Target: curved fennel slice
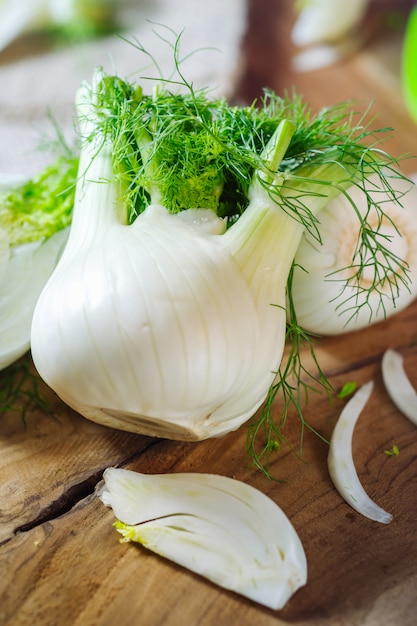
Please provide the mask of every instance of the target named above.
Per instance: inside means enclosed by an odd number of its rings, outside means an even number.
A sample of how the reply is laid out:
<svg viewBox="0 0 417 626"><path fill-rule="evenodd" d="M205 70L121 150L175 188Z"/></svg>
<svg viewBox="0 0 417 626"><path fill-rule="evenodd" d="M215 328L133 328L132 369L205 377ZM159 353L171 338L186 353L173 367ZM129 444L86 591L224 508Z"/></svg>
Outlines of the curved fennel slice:
<svg viewBox="0 0 417 626"><path fill-rule="evenodd" d="M410 421L417 425L417 394L416 390L411 383L404 369L403 357L399 353L389 348L384 354L382 360L382 373L384 384L389 395L396 406Z"/></svg>
<svg viewBox="0 0 417 626"><path fill-rule="evenodd" d="M256 489L240 481L219 475L189 473L146 475L125 469L107 468L104 473L104 483L98 490L98 495L105 505L112 508L117 520L115 527L123 537L122 541L134 541L225 588L236 592L272 609L281 609L298 588L304 585L307 579L307 562L302 544L294 528L282 510L268 497Z"/></svg>
<svg viewBox="0 0 417 626"><path fill-rule="evenodd" d="M358 390L345 406L341 413L331 436L328 458L328 467L331 478L336 488L347 503L358 512L370 519L386 524L392 521L392 515L375 503L365 491L358 477L355 467L352 454L352 440L354 428L360 415L370 396L373 388L373 382L369 381Z"/></svg>

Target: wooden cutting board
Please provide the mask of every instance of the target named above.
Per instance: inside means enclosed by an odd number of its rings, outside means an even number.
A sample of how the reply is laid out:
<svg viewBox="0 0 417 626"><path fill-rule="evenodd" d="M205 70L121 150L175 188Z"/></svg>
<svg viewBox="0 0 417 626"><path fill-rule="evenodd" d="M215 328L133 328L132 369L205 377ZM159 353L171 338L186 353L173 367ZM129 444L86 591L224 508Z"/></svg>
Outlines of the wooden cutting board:
<svg viewBox="0 0 417 626"><path fill-rule="evenodd" d="M0 415L0 626L113 626L118 623L128 626L217 626L221 624L268 626L289 624L303 626L412 626L417 615L417 428L398 412L388 397L381 380L381 354L390 347L402 353L411 380L417 387L417 302L386 322L347 335L320 340L317 345L318 361L336 391L349 379L360 385L374 379L375 388L354 432L353 453L360 478L368 494L395 517L387 527L361 517L340 498L329 478L326 465L327 445L308 430L304 433L302 461L287 446L273 454L270 470L280 480L270 481L259 471L249 466L245 451L246 427L223 438L196 443L171 442L129 434L96 425L76 414L45 389L54 410L54 417L39 409L29 412L25 425L16 412ZM107 466L118 466L149 473L194 471L224 474L254 485L280 505L292 521L304 545L309 565L308 584L295 594L282 611L274 612L219 588L134 544L119 544L112 512L104 507L93 492ZM290 58L293 52L289 38L290 2L251 2L249 28L245 41L245 72L236 92L238 98L250 101L266 85L280 92L295 86L315 108L353 97L366 107L372 99L377 127L390 126L396 128L385 147L394 154L416 153L417 131L402 104L399 74L402 33L385 29L378 19L371 21L367 45L342 64L303 75L292 72ZM324 394L311 394L304 417L328 439L344 403L338 399L330 403ZM300 425L296 415L290 415L285 433L295 447L300 438ZM407 175L417 170L414 159L403 162ZM383 453L395 444L400 450L398 457ZM282 404L278 397L273 410L278 417Z"/></svg>

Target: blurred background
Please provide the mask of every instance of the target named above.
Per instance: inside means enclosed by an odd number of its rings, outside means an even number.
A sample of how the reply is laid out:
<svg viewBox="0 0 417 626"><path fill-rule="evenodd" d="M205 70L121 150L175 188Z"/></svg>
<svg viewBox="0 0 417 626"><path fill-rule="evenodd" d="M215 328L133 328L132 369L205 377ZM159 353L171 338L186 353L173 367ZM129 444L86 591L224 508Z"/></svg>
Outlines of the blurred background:
<svg viewBox="0 0 417 626"><path fill-rule="evenodd" d="M314 0L310 4L296 0L105 0L0 0L0 172L33 175L49 157L47 145L52 128L51 115L69 141L73 135L73 102L76 89L82 80L89 80L95 66L99 65L124 77L143 77L145 91L161 71L166 78L173 70L173 45L177 35L181 33L181 56L187 58L181 66L188 80L198 87L208 87L215 96L223 96L236 103L249 103L261 96L266 86L281 95L294 89L315 109L340 101L354 99L359 110L366 110L371 103L377 126L391 125L397 130L388 147L396 153L405 151L413 153L417 132L404 92L403 58L406 26L414 4L411 0ZM140 51L141 46L154 56L157 66L148 55Z"/></svg>
<svg viewBox="0 0 417 626"><path fill-rule="evenodd" d="M245 72L236 92L244 99L256 98L264 86L268 86L280 94L295 88L315 110L344 100L354 100L356 110L364 111L371 105L371 117L375 116L374 128L388 127L395 129L383 147L395 155L416 154L417 134L416 116L417 46L416 18L414 21L414 31L409 34L408 56L409 80L413 81L414 97L414 113L410 110L411 102L406 102L404 80L404 43L411 12L416 15L415 2L408 0L372 0L362 3L362 17L345 36L330 42L341 53L333 55L333 63L302 71L301 64L296 62L298 55L303 54L304 66L306 57L314 57L314 49L321 45L301 47L294 45L294 29L298 19L297 6L309 4L290 0L253 0L248 3L248 30L244 40L245 60ZM339 18L345 16L343 6L347 11L356 4L358 14L358 0L329 2L317 0L316 5L322 5L323 15L318 10L319 20L323 21L327 10L334 21L335 32L340 24ZM415 172L417 167L413 159L402 161L402 168L409 174Z"/></svg>

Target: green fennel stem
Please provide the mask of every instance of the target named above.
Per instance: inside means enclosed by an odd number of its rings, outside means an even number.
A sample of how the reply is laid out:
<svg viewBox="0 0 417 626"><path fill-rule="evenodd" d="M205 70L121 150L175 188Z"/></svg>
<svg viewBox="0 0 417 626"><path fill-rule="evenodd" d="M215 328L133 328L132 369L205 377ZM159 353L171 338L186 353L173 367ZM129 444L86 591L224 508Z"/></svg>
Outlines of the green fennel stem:
<svg viewBox="0 0 417 626"><path fill-rule="evenodd" d="M113 174L111 154L111 146L104 144L98 147L91 144L82 147L80 156L79 177L84 180L77 188L74 205L72 223L70 233L71 247L77 242L77 249L82 249L95 239L100 231L105 232L111 223L128 223L119 209L121 195L119 190L120 186L114 179ZM89 220L81 219L81 213L89 211ZM73 253L77 252L75 248L71 248ZM65 250L62 259L67 255Z"/></svg>
<svg viewBox="0 0 417 626"><path fill-rule="evenodd" d="M248 283L252 286L253 281L258 282L258 290L262 290L263 283L270 284L271 276L276 283L278 303L282 307L285 287L293 258L303 232L303 226L282 209L277 202L285 177L278 169L291 141L295 128L293 124L287 120L283 120L278 126L261 155L264 161L264 169L260 172L255 173L249 192L250 202L243 214L235 224L224 235L231 254L237 262Z"/></svg>
<svg viewBox="0 0 417 626"><path fill-rule="evenodd" d="M135 137L143 164L145 178L147 182L145 187L150 197L150 204L162 204L162 195L158 186L158 167L153 156L153 144L151 135L143 128L141 128L136 132Z"/></svg>
<svg viewBox="0 0 417 626"><path fill-rule="evenodd" d="M84 85L79 89L77 101L77 113L83 138L79 160L78 174L79 182L76 189L71 227L69 238L72 246L67 246L61 258L61 263L65 262L71 249L71 257L95 240L100 231L105 233L110 223L119 224L127 224L127 217L122 200L123 185L120 181L115 179L113 168L112 153L113 145L109 138L96 133L96 113L93 100L94 89ZM82 214L88 210L89 220L84 220Z"/></svg>
<svg viewBox="0 0 417 626"><path fill-rule="evenodd" d="M258 173L260 180L255 179L254 183L248 194L256 196L262 192L258 187L261 180L266 186L277 186L279 179L278 170L290 144L296 128L294 124L285 118L280 122L275 131L262 152L261 157L265 164L263 171Z"/></svg>
<svg viewBox="0 0 417 626"><path fill-rule="evenodd" d="M295 254L305 229L315 232L316 218L320 211L331 199L350 187L358 175L358 167L351 157L344 163L333 162L317 165L309 165L300 167L295 175L282 173L278 168L290 142L294 129L292 124L284 120L277 128L267 145L262 156L268 159L262 172L257 173L249 191L249 205L236 223L224 234L230 250L250 285L252 280L258 280L260 290L263 282L267 281L267 273L275 276L278 294L286 285ZM280 296L274 305L283 306L284 302ZM264 268L259 281L259 271L260 267ZM302 211L296 212L300 206Z"/></svg>

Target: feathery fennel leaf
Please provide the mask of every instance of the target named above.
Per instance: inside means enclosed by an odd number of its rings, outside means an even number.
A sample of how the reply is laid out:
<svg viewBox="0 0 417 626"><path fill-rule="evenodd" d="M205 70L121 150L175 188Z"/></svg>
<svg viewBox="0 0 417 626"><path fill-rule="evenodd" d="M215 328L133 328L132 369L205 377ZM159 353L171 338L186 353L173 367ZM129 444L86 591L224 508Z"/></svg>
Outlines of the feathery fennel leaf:
<svg viewBox="0 0 417 626"><path fill-rule="evenodd" d="M38 409L53 417L54 414L52 408L42 388L43 383L34 368L29 354L26 354L17 361L12 364L0 373L0 413L18 413L21 418L24 425L27 426L27 418L30 413Z"/></svg>

